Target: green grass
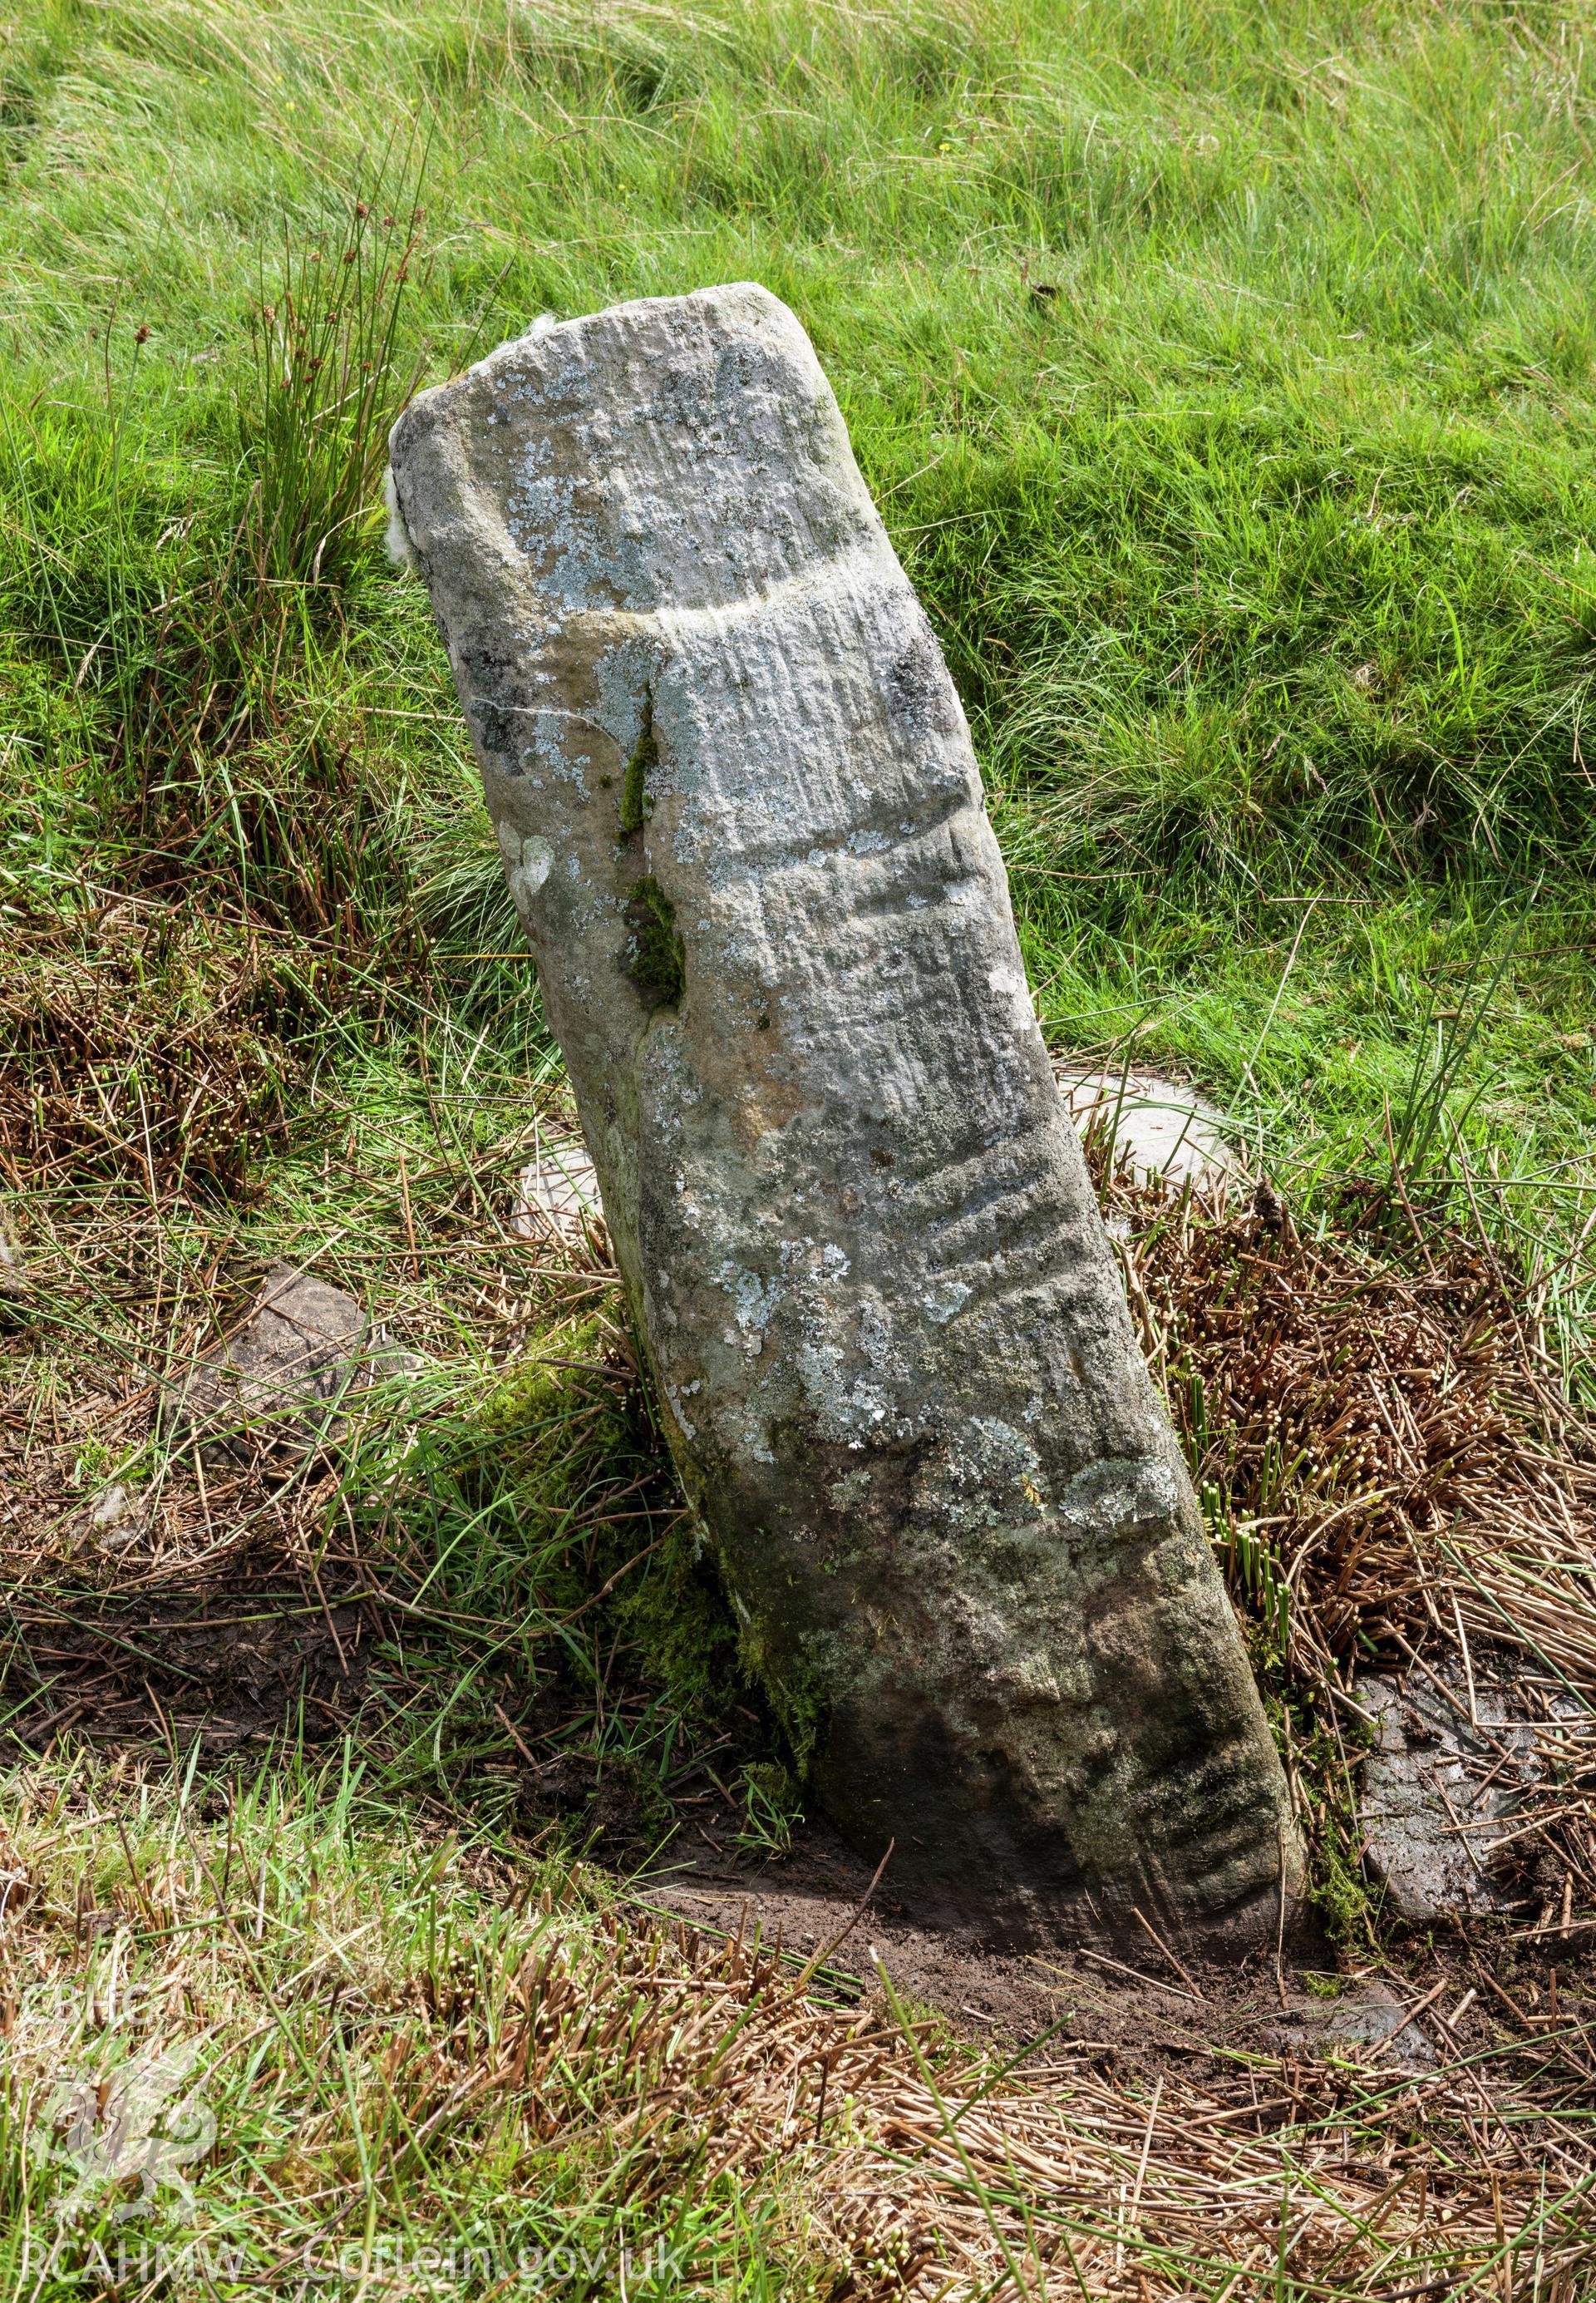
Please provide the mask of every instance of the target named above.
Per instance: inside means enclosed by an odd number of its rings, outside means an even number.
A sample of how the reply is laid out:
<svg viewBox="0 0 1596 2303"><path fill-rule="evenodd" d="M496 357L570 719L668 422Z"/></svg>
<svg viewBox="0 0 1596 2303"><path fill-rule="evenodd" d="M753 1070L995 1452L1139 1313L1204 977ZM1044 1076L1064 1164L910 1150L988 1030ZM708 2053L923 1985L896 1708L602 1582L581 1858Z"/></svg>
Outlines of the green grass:
<svg viewBox="0 0 1596 2303"><path fill-rule="evenodd" d="M271 1569L369 1565L414 1612L375 1669L371 1800L306 1761L251 1841L298 1851L239 2015L234 2212L269 2256L300 2211L264 2207L304 2055L334 2053L332 2029L287 2026L263 2094L245 2035L313 1954L312 1877L414 1942L452 1908L483 1974L500 1940L494 1897L442 1899L405 1833L458 1827L487 1863L525 1863L501 1710L625 1777L642 1844L707 1750L752 1853L780 1847L801 1793L673 1535L642 1401L626 1385L603 1275L531 1270L506 1221L530 1113L558 1101L560 1080L425 599L385 562L374 497L385 425L405 394L540 315L752 276L789 300L811 332L896 544L928 605L970 715L1044 1027L1058 1050L1189 1071L1299 1200L1328 1206L1343 1176L1399 1177L1410 1203L1487 1230L1537 1296L1572 1379L1591 1385L1596 1093L1596 746L1585 730L1596 663L1592 22L1585 9L1024 0L510 6L486 0L17 0L0 30L0 1329L19 1590L64 1591L80 1612L121 1573L72 1532L97 1483L128 1477L183 1562L203 1554L211 1506L148 1438L147 1391L280 1254L348 1284L424 1362L416 1385L354 1449L348 1489L239 1500L229 1539L279 1542ZM529 2230L620 2231L558 2155L469 2165L469 2143L416 2213L430 2231L463 2227L502 2175ZM758 2185L706 2203L718 2292L773 2293L811 2260ZM390 2227L403 2185L361 2157L385 2105L376 2043L315 2172ZM671 926L639 906L639 962L669 997ZM446 1971L433 1936L372 1954L372 1974ZM515 1370L549 1336L579 1337L586 1371ZM551 1892L588 1828L582 1814L538 1843ZM139 1789L173 1862L175 1790ZM0 2183L46 2185L18 2142Z"/></svg>
<svg viewBox="0 0 1596 2303"><path fill-rule="evenodd" d="M7 2295L328 2293L537 2291L657 2299L710 2287L740 2298L768 2294L772 2231L803 2256L802 2223L773 2185L752 2201L735 2172L706 2168L700 2107L727 2092L717 2063L737 2060L735 2032L684 2048L647 1987L650 1970L601 1904L573 1895L559 1868L513 1869L480 1839L469 1846L377 1795L350 1755L319 1767L291 1748L223 1796L130 1773L111 1780L91 1767L39 1771L18 1784L5 1855L26 1903L29 1961L9 2003L6 2104L0 2118L0 2280ZM118 1828L97 1831L97 1800L116 1802ZM181 2050L172 2048L174 2007L187 2018Z"/></svg>
<svg viewBox="0 0 1596 2303"><path fill-rule="evenodd" d="M368 304L364 322L396 387L550 311L752 274L791 300L814 334L895 538L933 612L970 708L1012 873L1040 1010L1059 1045L1138 1050L1194 1070L1273 1156L1331 1168L1375 1161L1423 1046L1433 980L1467 970L1544 874L1533 915L1452 1086L1467 1159L1502 1226L1578 1231L1596 1094L1588 1003L1593 792L1582 740L1592 664L1589 89L1577 12L920 4L878 15L795 6L577 9L172 6L158 5L26 8L4 49L6 427L3 471L10 883L18 895L150 870L149 844L300 927L346 918L388 953L436 843L470 849L451 698L421 607L359 549L351 492L368 465L324 455L325 520L276 502L294 424L256 368L262 305L304 292L315 237L335 260L363 193L408 218L424 144L422 253L396 309ZM332 602L246 595L275 532L334 535L344 587ZM455 970L447 1004L525 1005ZM194 699L197 662L221 669L217 694Z"/></svg>

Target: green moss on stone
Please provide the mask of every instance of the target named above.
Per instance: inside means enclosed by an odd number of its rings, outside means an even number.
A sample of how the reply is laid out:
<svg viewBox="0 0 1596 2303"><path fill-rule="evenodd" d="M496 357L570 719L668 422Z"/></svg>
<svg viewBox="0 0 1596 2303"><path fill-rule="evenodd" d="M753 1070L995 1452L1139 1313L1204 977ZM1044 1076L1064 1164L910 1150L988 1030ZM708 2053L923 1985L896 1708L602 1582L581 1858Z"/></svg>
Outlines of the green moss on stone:
<svg viewBox="0 0 1596 2303"><path fill-rule="evenodd" d="M652 809L652 800L647 789L648 772L658 762L658 747L651 715L645 704L643 724L639 738L626 766L619 807L620 839L626 840L643 827Z"/></svg>
<svg viewBox="0 0 1596 2303"><path fill-rule="evenodd" d="M605 1331L598 1318L558 1323L537 1338L536 1354L511 1371L478 1413L483 1445L481 1473L467 1488L483 1497L505 1482L514 1490L516 1523L539 1606L552 1619L576 1613L604 1653L618 1648L635 1674L668 1697L691 1734L713 1740L735 1729L739 1745L750 1740L735 1708L751 1684L740 1663L737 1632L712 1561L700 1556L690 1515L682 1514L643 1386L620 1382L604 1363ZM643 1507L665 1523L652 1551L638 1560ZM769 1749L769 1728L754 1735L755 1757ZM615 1498L626 1497L626 1512L612 1523Z"/></svg>
<svg viewBox="0 0 1596 2303"><path fill-rule="evenodd" d="M652 875L644 875L634 884L626 913L631 933L625 961L627 973L649 1008L677 1005L685 987L685 956L681 940L675 925L675 907Z"/></svg>
<svg viewBox="0 0 1596 2303"><path fill-rule="evenodd" d="M765 1693L791 1755L794 1771L800 1784L807 1782L824 1733L831 1705L821 1675L806 1660L785 1662L782 1671L776 1670L755 1625L745 1624L738 1636L737 1651L743 1673Z"/></svg>

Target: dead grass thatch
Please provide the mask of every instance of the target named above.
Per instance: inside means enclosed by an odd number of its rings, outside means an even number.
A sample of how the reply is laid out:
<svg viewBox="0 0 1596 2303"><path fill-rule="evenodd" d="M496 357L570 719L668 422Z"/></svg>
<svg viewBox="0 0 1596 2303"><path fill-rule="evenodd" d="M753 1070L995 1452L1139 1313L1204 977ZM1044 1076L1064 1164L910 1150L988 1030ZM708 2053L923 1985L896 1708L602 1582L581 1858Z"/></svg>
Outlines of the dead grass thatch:
<svg viewBox="0 0 1596 2303"><path fill-rule="evenodd" d="M1531 1833L1553 1850L1583 1907L1596 1904L1596 1438L1568 1404L1535 1313L1490 1248L1438 1223L1405 1239L1375 1194L1346 1194L1339 1223L1302 1227L1266 1183L1247 1195L1174 1198L1115 1182L1111 1195L1130 1223L1121 1251L1133 1315L1203 1492L1234 1592L1256 1618L1295 1682L1355 1716L1357 1673L1383 1664L1405 1670L1425 1644L1456 1653L1472 1687L1476 1655L1511 1656L1513 1688L1540 1740L1545 1784Z"/></svg>

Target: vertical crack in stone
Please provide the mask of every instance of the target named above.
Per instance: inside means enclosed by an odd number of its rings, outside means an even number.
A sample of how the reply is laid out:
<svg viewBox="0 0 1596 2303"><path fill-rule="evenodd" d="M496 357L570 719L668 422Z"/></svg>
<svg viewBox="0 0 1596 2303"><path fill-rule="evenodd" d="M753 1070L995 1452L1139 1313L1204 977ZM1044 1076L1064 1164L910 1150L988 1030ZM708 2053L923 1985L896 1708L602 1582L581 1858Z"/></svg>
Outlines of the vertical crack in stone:
<svg viewBox="0 0 1596 2303"><path fill-rule="evenodd" d="M619 835L623 843L642 831L655 805L647 782L650 770L658 763L659 749L653 724L651 696L645 692L641 732L627 763L619 806Z"/></svg>
<svg viewBox="0 0 1596 2303"><path fill-rule="evenodd" d="M652 873L644 873L633 884L626 907L629 935L624 960L625 968L647 1009L672 1008L680 1001L685 987L685 957L682 941L675 924L675 907Z"/></svg>

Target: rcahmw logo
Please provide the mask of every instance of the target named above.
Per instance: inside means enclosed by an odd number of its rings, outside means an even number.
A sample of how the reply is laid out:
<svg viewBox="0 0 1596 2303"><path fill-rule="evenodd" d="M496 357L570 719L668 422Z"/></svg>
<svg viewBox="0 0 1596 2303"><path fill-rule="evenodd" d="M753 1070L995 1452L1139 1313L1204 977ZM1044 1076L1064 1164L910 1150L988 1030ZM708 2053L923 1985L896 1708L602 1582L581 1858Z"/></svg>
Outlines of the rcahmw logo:
<svg viewBox="0 0 1596 2303"><path fill-rule="evenodd" d="M46 2138L45 2156L69 2170L75 2179L56 2205L61 2221L71 2223L97 2204L109 2188L136 2176L139 2195L118 2209L116 2219L147 2212L162 2189L175 2190L186 2203L193 2195L184 2171L204 2157L216 2138L216 2121L198 2088L189 2084L201 2056L198 2045L187 2041L165 2049L149 2048L107 2073L82 2067L52 2086L40 2105L39 2125Z"/></svg>

